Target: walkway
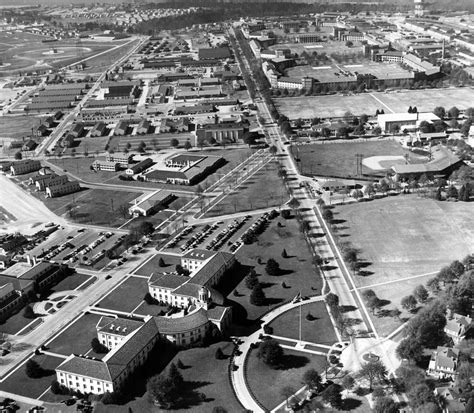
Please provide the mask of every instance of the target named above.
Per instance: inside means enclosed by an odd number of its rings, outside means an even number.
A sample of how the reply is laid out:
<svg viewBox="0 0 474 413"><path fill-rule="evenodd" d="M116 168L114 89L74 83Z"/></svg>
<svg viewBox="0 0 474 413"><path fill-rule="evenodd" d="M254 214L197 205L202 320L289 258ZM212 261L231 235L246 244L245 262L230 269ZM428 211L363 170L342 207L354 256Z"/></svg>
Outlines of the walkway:
<svg viewBox="0 0 474 413"><path fill-rule="evenodd" d="M243 342L239 347L240 354L234 357L234 365L238 366L237 370L231 372L231 376L232 384L236 393L238 400L243 404L245 408L255 412L265 412L254 398L247 386L245 370L245 363L251 344L259 341L260 334L265 334L263 330L263 325L269 323L279 316L286 312L297 308L301 305L317 302L324 301L324 296L316 296L302 302L301 301L296 303L292 302L284 304L272 310L261 318L262 323L262 327L248 337L239 337ZM308 344L312 344L314 343L304 342Z"/></svg>

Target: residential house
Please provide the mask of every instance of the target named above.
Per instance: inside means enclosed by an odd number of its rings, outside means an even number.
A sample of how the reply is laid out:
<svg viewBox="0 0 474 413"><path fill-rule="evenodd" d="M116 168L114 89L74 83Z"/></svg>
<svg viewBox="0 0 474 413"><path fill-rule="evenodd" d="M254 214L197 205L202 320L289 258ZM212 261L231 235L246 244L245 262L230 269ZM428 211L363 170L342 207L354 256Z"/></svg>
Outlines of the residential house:
<svg viewBox="0 0 474 413"><path fill-rule="evenodd" d="M37 143L33 140L31 139L24 143L22 147L22 151L32 151L37 147Z"/></svg>
<svg viewBox="0 0 474 413"><path fill-rule="evenodd" d="M439 379L454 379L458 365L459 349L439 346L433 352L429 364L427 371L427 374L435 377Z"/></svg>
<svg viewBox="0 0 474 413"><path fill-rule="evenodd" d="M465 413L466 403L466 399L461 394L458 389L450 386L436 387L434 391L435 396L442 399L443 403L442 412L445 413Z"/></svg>
<svg viewBox="0 0 474 413"><path fill-rule="evenodd" d="M136 133L140 135L148 134L150 130L151 126L151 122L145 119L144 119L138 124Z"/></svg>
<svg viewBox="0 0 474 413"><path fill-rule="evenodd" d="M35 136L38 137L42 137L46 135L47 135L48 131L48 127L44 124L40 124L36 129L34 133Z"/></svg>
<svg viewBox="0 0 474 413"><path fill-rule="evenodd" d="M73 136L75 138L79 138L83 136L85 132L85 131L84 127L82 123L76 123L73 128L69 131L69 135Z"/></svg>
<svg viewBox="0 0 474 413"><path fill-rule="evenodd" d="M459 314L454 313L452 316L448 316L446 325L444 330L448 337L452 339L454 344L457 345L466 337L466 335L470 330L472 326L472 318L468 316L464 316Z"/></svg>
<svg viewBox="0 0 474 413"><path fill-rule="evenodd" d="M122 121L119 121L114 130L114 135L119 136L123 136L128 134L129 125L128 121L124 120L120 120Z"/></svg>
<svg viewBox="0 0 474 413"><path fill-rule="evenodd" d="M100 137L105 135L107 131L107 125L103 122L99 122L101 121L97 122L91 130L90 135L92 137Z"/></svg>

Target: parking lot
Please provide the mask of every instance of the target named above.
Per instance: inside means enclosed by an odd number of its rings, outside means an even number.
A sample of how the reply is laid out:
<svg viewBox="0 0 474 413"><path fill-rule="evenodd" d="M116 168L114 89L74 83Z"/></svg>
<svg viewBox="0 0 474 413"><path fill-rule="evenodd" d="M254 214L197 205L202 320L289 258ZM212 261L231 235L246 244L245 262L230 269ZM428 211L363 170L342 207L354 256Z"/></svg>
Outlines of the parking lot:
<svg viewBox="0 0 474 413"><path fill-rule="evenodd" d="M125 235L118 234L108 231L100 231L87 228L61 228L44 241L25 253L39 258L56 262L65 262L72 264L93 265L102 259L106 251L115 247Z"/></svg>
<svg viewBox="0 0 474 413"><path fill-rule="evenodd" d="M229 219L201 225L189 226L173 238L163 247L162 251L181 254L190 249L195 248L206 249L212 251L222 251L235 252L241 244L240 238L244 232L248 230L257 220L259 216L246 215L235 219Z"/></svg>

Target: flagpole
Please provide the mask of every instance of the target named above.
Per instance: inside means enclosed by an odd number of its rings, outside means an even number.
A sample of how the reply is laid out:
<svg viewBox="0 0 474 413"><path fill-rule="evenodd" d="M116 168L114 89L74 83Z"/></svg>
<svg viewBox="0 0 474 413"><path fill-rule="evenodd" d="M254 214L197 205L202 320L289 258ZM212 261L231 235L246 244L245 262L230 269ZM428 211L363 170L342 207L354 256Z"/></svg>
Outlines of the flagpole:
<svg viewBox="0 0 474 413"><path fill-rule="evenodd" d="M299 315L299 341L301 342L302 329L301 320L301 292L300 292Z"/></svg>

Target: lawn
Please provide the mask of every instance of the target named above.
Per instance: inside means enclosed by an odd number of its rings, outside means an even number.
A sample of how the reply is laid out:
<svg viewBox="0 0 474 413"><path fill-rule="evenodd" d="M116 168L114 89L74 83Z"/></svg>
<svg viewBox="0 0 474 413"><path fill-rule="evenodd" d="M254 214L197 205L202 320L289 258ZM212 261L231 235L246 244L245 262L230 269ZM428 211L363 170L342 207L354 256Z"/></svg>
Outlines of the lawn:
<svg viewBox="0 0 474 413"><path fill-rule="evenodd" d="M323 302L316 302L302 305L301 310L301 340L308 341L317 344L331 345L338 341L335 331ZM271 322L270 325L273 329L273 334L278 336L295 339L299 339L299 329L300 311L298 307L281 315ZM309 321L305 318L308 313L317 319Z"/></svg>
<svg viewBox="0 0 474 413"><path fill-rule="evenodd" d="M233 347L232 343L219 343L208 347L191 349L179 352L172 361L176 364L179 358L186 367L181 371L185 382L181 392L185 406L174 408L173 412L185 412L208 413L216 406L222 406L229 412L237 412L242 411L242 407L234 395L228 376L228 359L220 360L215 359L216 348L221 347L225 355L230 355ZM145 413L151 413L160 411L148 401L146 395L124 406L104 406L99 404L95 411L99 413L126 413L130 411ZM203 402L199 397L201 392L207 397Z"/></svg>
<svg viewBox="0 0 474 413"><path fill-rule="evenodd" d="M73 290L91 278L93 278L89 275L77 273L75 273L65 278L51 289L52 292L58 292L62 291Z"/></svg>
<svg viewBox="0 0 474 413"><path fill-rule="evenodd" d="M392 303L383 308L389 309L399 305L400 298L409 294L416 285L424 283L440 269L454 260L463 258L472 252L474 241L474 223L472 219L472 204L460 202L456 203L442 202L411 195L400 195L369 202L338 206L334 211L340 229L338 233L348 235L343 238L360 250L359 257L363 267L354 279L357 287L368 287L380 292L381 296ZM382 332L387 332L398 323L386 326L388 320L383 320ZM411 281L393 282L404 278L420 276L427 273L426 277L415 278ZM378 317L374 317L374 322L378 322Z"/></svg>
<svg viewBox="0 0 474 413"><path fill-rule="evenodd" d="M11 334L13 335L16 334L33 321L32 319L28 319L23 316L23 307L17 313L11 316L5 321L0 325L0 333Z"/></svg>
<svg viewBox="0 0 474 413"><path fill-rule="evenodd" d="M51 383L56 377L54 369L65 360L60 358L44 355L33 356L32 359L40 364L46 371L45 376L35 379L29 378L25 372L25 365L23 365L4 381L0 385L0 390L17 394L23 396L33 398L38 398L51 384Z"/></svg>
<svg viewBox="0 0 474 413"><path fill-rule="evenodd" d="M286 189L281 179L278 175L278 171L276 163L270 162L254 175L235 190L234 190L215 206L205 213L205 217L209 217L229 214L274 206L278 206L287 201L288 197Z"/></svg>
<svg viewBox="0 0 474 413"><path fill-rule="evenodd" d="M40 198L50 210L59 215L68 214L69 218L78 223L116 227L120 226L128 220L128 212L126 219L120 210L122 206L129 207L129 202L141 195L136 192L129 192L117 190L93 189L84 189L80 192L55 198L45 198L43 194L35 193L31 193ZM69 214L68 208L72 208Z"/></svg>
<svg viewBox="0 0 474 413"><path fill-rule="evenodd" d="M381 141L359 142L329 143L293 146L291 152L295 159L300 159L297 163L301 173L309 176L313 176L356 177L357 169L356 154L362 154L364 158L375 156L392 155L399 155L410 154L410 158L414 163L418 159L414 154L403 148L396 141L388 140ZM362 174L372 174L372 170L363 165L362 170Z"/></svg>
<svg viewBox="0 0 474 413"><path fill-rule="evenodd" d="M162 271L173 271L176 264L180 264L181 260L179 256L164 254L156 254L155 256L145 263L145 264L135 271L135 274L140 275L150 276L153 272ZM158 262L162 257L165 263L165 267L159 267Z"/></svg>
<svg viewBox="0 0 474 413"><path fill-rule="evenodd" d="M131 312L135 308L142 302L144 296L148 291L148 280L145 278L132 276L125 279L125 281L120 284L110 293L95 306L105 309L127 312Z"/></svg>
<svg viewBox="0 0 474 413"><path fill-rule="evenodd" d="M237 253L237 258L242 265L242 273L233 277L240 283L226 296L236 307L234 311L243 323L245 319L256 320L269 309L295 297L300 291L303 296L321 294L322 281L312 265L312 255L308 245L300 232L296 218L286 220L277 216L253 244L243 246ZM255 269L266 296L266 306L255 306L249 302L250 291L246 286L242 276L246 274L251 267ZM280 264L281 274L276 276L270 276L265 273L265 266L268 258L273 258ZM287 250L288 258L281 258L283 248ZM282 227L277 227L277 222L281 222ZM282 287L283 281L287 287ZM232 292L237 290L237 296ZM260 258L261 264L257 263Z"/></svg>
<svg viewBox="0 0 474 413"><path fill-rule="evenodd" d="M363 114L374 115L377 109L382 109L387 113L406 112L410 106L416 106L420 112L431 111L441 103L447 110L453 106L463 109L472 106L472 88L448 88L443 89L404 90L399 92L374 92L344 96L338 94L323 96L294 97L273 99L278 111L291 119L311 119L315 117L325 118L330 117L342 117L348 111L358 116Z"/></svg>
<svg viewBox="0 0 474 413"><path fill-rule="evenodd" d="M39 126L41 119L39 116L27 115L23 115L15 116L12 115L8 116L0 116L0 123L1 137L10 138L14 138L20 140L24 137L31 137L31 128ZM17 151L18 149L14 150Z"/></svg>
<svg viewBox="0 0 474 413"><path fill-rule="evenodd" d="M257 350L254 350L249 353L246 366L247 379L248 385L256 398L264 407L270 410L276 407L284 401L284 397L280 395L282 387L289 386L297 390L302 387L301 381L304 372L311 368L321 372L325 369L325 357L297 351L285 349L284 354L283 367L280 369L273 369L268 366L257 357Z"/></svg>
<svg viewBox="0 0 474 413"><path fill-rule="evenodd" d="M52 352L68 356L73 353L76 354L86 354L91 348L90 344L92 339L97 336L96 331L96 324L102 316L88 313L82 316L52 340L46 344L47 349Z"/></svg>

